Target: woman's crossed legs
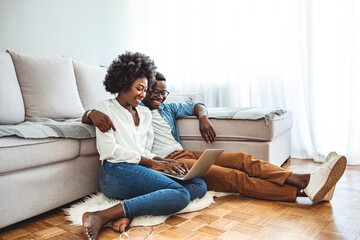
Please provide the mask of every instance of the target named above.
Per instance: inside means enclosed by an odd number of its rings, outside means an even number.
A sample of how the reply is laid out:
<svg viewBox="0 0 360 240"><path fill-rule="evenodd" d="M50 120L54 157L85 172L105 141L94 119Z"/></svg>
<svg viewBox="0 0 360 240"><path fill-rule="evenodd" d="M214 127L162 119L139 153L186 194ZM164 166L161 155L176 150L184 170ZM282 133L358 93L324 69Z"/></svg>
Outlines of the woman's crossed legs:
<svg viewBox="0 0 360 240"><path fill-rule="evenodd" d="M96 239L98 233L103 225L112 220L118 219L114 224L114 230L123 231L130 224L133 217L145 215L168 215L179 211L187 206L190 200L203 197L206 192L206 183L201 179L197 178L179 183L161 174L140 165L124 163L111 163L104 161L103 165L100 171L100 175L99 179L102 192L109 198L128 199L121 203L103 211L89 213L85 213L83 217L84 233L88 239Z"/></svg>

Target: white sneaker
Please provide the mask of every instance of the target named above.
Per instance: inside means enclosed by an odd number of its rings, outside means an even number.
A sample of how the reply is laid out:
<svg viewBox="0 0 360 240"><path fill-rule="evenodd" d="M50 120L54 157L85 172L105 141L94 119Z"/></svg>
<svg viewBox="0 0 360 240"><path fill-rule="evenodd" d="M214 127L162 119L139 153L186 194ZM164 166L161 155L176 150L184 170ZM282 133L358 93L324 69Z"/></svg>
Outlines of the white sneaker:
<svg viewBox="0 0 360 240"><path fill-rule="evenodd" d="M328 157L331 158L325 163L317 170L310 174L310 180L308 186L304 190L307 196L315 203L323 200L326 195L327 195L344 173L346 167L347 161L346 157L341 155L337 155L332 158Z"/></svg>
<svg viewBox="0 0 360 240"><path fill-rule="evenodd" d="M336 185L336 183L324 197L321 201L331 201L335 190ZM333 158L338 155L336 152L330 152L327 156L323 163L324 164L325 164L331 160Z"/></svg>
<svg viewBox="0 0 360 240"><path fill-rule="evenodd" d="M331 152L330 152L325 159L323 163L324 164L325 164L331 160L333 158L338 155L335 151Z"/></svg>

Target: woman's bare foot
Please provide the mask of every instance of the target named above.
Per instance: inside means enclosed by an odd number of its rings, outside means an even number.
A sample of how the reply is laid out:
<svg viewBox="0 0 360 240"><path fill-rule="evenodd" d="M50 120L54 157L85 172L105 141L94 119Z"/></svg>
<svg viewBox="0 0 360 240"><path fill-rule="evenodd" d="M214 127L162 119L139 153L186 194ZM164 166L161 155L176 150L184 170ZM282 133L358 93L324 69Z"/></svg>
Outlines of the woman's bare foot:
<svg viewBox="0 0 360 240"><path fill-rule="evenodd" d="M83 224L83 232L86 239L91 240L96 240L99 232L105 223L103 223L103 219L95 212L87 212L85 213L84 213L82 218Z"/></svg>
<svg viewBox="0 0 360 240"><path fill-rule="evenodd" d="M113 222L112 227L114 231L120 232L124 232L127 227L129 226L132 221L132 218L121 218Z"/></svg>

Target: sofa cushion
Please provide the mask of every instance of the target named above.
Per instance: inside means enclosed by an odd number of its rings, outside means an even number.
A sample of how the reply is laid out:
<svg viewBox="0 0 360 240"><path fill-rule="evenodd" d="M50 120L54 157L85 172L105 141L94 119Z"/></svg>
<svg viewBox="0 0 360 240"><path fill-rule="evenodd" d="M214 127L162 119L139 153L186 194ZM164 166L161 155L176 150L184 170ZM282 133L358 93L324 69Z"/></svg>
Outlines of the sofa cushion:
<svg viewBox="0 0 360 240"><path fill-rule="evenodd" d="M74 70L77 84L81 101L83 105L86 110L94 108L99 101L113 97L110 93L105 90L103 83L105 76L107 72L107 68L103 67L94 66L73 61Z"/></svg>
<svg viewBox="0 0 360 240"><path fill-rule="evenodd" d="M64 161L24 170L16 172L10 174L0 175L0 229L9 225L48 211L61 206L75 200L86 196L99 190L99 186L98 175L101 164L96 155L89 157L79 157L68 161ZM57 235L56 239L79 239L76 235L73 237L64 237L64 235ZM30 234L25 236L21 239L49 239L49 237L44 238L44 234L43 237L38 237L32 238ZM12 234L6 236L0 232L1 239L14 239ZM43 221L44 226L40 228L49 226Z"/></svg>
<svg viewBox="0 0 360 240"><path fill-rule="evenodd" d="M250 141L271 141L281 135L292 127L292 117L291 112L287 112L283 115L270 120L269 119L267 124L264 118L256 120L236 119L210 119L216 133L216 141L222 141L228 140L237 141L241 141L245 140ZM198 119L194 118L186 118L177 120L177 123L179 130L181 140L202 140L202 138L199 129Z"/></svg>
<svg viewBox="0 0 360 240"><path fill-rule="evenodd" d="M91 155L98 154L98 153L96 145L96 138L94 137L95 138L81 139L80 140L80 149L79 156L86 156Z"/></svg>
<svg viewBox="0 0 360 240"><path fill-rule="evenodd" d="M25 115L31 117L46 117L56 119L81 117L84 111L77 89L77 87L71 59L67 57L60 57L56 58L50 57L44 57L20 54L10 51L11 56L13 60L25 105Z"/></svg>
<svg viewBox="0 0 360 240"><path fill-rule="evenodd" d="M11 136L13 137L6 137L0 138L0 174L2 174L20 170L29 168L72 159L78 156L80 147L79 140L75 139L45 138L47 139L27 139Z"/></svg>
<svg viewBox="0 0 360 240"><path fill-rule="evenodd" d="M19 123L24 121L25 115L25 111L24 104L19 85L16 75L15 69L11 57L8 53L0 53L0 114L0 124L14 124Z"/></svg>

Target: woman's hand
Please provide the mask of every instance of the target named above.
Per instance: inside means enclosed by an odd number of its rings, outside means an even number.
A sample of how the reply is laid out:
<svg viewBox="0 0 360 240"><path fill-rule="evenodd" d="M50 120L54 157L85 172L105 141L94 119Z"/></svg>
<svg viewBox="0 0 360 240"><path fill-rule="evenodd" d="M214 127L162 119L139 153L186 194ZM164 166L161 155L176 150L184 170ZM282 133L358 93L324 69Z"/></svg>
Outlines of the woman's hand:
<svg viewBox="0 0 360 240"><path fill-rule="evenodd" d="M115 131L117 131L116 130L110 118L105 114L99 111L95 110L89 115L89 117L90 119L95 126L102 132L106 132L112 129Z"/></svg>
<svg viewBox="0 0 360 240"><path fill-rule="evenodd" d="M167 159L159 157L155 157L152 159L153 161L151 165L151 168L155 170L167 170L173 173L183 174L189 171L189 170L186 164L172 159Z"/></svg>
<svg viewBox="0 0 360 240"><path fill-rule="evenodd" d="M213 143L215 142L216 134L211 123L208 118L207 115L202 115L204 116L199 117L199 126L201 134L201 135L206 142L207 143Z"/></svg>

